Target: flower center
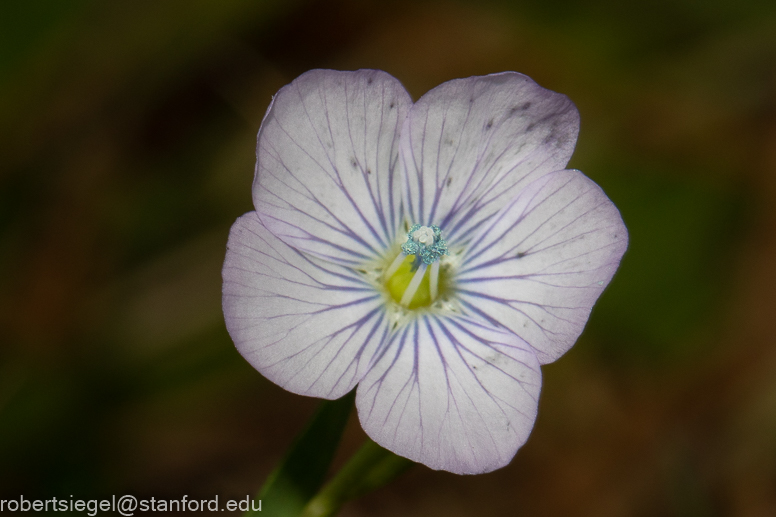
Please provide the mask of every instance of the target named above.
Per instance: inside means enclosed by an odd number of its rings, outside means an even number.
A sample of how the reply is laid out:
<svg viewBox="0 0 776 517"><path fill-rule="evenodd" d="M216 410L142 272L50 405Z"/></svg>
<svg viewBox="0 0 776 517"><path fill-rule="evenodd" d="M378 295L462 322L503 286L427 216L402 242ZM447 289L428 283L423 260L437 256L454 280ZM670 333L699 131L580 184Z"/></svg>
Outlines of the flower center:
<svg viewBox="0 0 776 517"><path fill-rule="evenodd" d="M384 275L385 287L394 301L409 309L413 309L430 306L446 289L447 285L446 273L444 269L440 272L439 257L448 254L446 241L441 237L441 229L436 226L423 226L416 223L407 234L407 240L402 246L402 251L395 259Z"/></svg>

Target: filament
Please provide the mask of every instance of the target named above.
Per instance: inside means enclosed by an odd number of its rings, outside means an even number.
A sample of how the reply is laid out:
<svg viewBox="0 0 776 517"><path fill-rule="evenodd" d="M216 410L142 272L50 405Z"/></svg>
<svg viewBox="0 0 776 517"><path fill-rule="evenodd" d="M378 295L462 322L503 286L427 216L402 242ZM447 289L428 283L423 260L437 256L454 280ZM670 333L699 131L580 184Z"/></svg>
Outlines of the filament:
<svg viewBox="0 0 776 517"><path fill-rule="evenodd" d="M400 304L406 307L408 306L416 293L425 273L427 268L427 264L421 264L418 268L404 293L401 299Z"/></svg>
<svg viewBox="0 0 776 517"><path fill-rule="evenodd" d="M386 271L384 275L384 279L390 279L393 275L398 269L404 261L406 257L401 251L394 260Z"/></svg>
<svg viewBox="0 0 776 517"><path fill-rule="evenodd" d="M435 261L435 262L431 264L430 277L430 295L432 303L437 297L438 295L438 288L439 272L440 266L439 261Z"/></svg>

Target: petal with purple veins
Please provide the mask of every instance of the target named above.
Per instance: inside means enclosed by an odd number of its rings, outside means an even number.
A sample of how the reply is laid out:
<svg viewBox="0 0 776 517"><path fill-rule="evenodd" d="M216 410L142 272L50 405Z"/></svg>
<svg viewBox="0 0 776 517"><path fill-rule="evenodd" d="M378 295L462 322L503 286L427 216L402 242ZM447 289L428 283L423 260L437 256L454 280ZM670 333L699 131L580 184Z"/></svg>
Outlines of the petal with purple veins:
<svg viewBox="0 0 776 517"><path fill-rule="evenodd" d="M536 180L490 221L474 239L464 258L456 279L456 290L465 310L511 330L532 346L542 364L552 362L568 350L582 332L594 304L613 276L627 247L628 234L617 208L594 182L575 169L553 173Z"/></svg>
<svg viewBox="0 0 776 517"><path fill-rule="evenodd" d="M464 317L442 317L425 314L399 330L359 385L356 402L361 423L368 435L379 444L400 455L434 468L461 474L485 473L506 466L528 437L536 417L541 378L539 363L532 349L514 334Z"/></svg>
<svg viewBox="0 0 776 517"><path fill-rule="evenodd" d="M396 167L398 156L398 133L411 104L411 99L400 83L387 73L375 70L348 72L313 70L303 74L276 94L263 122L258 136L256 173L253 189L254 204L266 228L288 244L331 261L346 265L355 265L377 256L394 242L400 219L400 184Z"/></svg>
<svg viewBox="0 0 776 517"><path fill-rule="evenodd" d="M504 206L532 181L545 174L563 169L572 155L579 127L579 116L575 106L566 96L544 89L526 76L513 71L485 76L449 81L430 91L413 106L402 129L400 154L404 185L403 192L407 216L412 223L441 226L447 240L458 245L465 244L484 223Z"/></svg>
<svg viewBox="0 0 776 517"><path fill-rule="evenodd" d="M367 284L351 269L317 259L289 247L265 228L255 212L249 212L235 222L230 233L223 273L223 307L227 328L239 352L260 372L271 381L294 393L330 399L337 398L347 393L360 381L380 344L387 338L388 328L383 308L383 297Z"/></svg>

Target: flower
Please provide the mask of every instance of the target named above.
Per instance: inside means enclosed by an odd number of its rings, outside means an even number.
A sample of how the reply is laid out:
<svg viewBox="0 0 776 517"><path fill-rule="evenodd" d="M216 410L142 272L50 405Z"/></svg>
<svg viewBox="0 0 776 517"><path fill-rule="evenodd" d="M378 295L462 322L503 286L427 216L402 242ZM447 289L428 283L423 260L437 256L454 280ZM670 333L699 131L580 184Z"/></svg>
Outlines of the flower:
<svg viewBox="0 0 776 517"><path fill-rule="evenodd" d="M223 305L227 328L241 354L268 379L295 393L334 400L357 386L356 406L364 430L380 445L429 467L463 474L488 472L508 464L527 439L536 417L541 381L540 365L555 361L571 347L582 331L593 305L614 274L627 245L627 233L617 209L598 186L577 170L564 170L576 143L579 115L569 98L542 88L525 75L510 72L450 81L430 91L414 104L397 79L376 69L346 72L313 69L277 92L259 129L253 198L256 211L241 216L231 229L223 272Z"/></svg>

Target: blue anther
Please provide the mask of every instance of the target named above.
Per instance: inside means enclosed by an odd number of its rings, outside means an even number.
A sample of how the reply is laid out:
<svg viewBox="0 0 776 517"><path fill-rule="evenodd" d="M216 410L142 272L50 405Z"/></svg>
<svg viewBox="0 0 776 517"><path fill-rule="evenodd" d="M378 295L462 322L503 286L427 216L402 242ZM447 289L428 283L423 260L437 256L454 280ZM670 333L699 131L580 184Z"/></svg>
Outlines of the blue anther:
<svg viewBox="0 0 776 517"><path fill-rule="evenodd" d="M412 226L407 234L408 240L402 246L402 251L407 255L414 255L416 259L412 269L415 271L422 261L425 265L429 265L438 260L440 256L448 254L446 241L441 236L441 229L435 225L427 227L417 224ZM429 229L433 232L433 244L428 244L420 241L417 233L419 229L423 235L419 238L427 241L426 237Z"/></svg>

